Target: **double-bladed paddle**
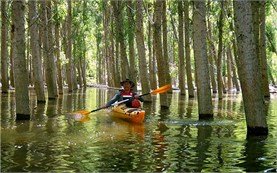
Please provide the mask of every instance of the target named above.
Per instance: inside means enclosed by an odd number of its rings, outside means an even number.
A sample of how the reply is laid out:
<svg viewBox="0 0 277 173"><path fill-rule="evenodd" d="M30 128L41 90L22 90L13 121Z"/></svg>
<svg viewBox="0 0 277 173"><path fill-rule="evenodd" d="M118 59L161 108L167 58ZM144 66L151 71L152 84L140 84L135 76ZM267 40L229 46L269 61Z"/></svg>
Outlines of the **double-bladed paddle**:
<svg viewBox="0 0 277 173"><path fill-rule="evenodd" d="M117 105L124 103L130 100L131 99L127 99L122 101L121 101L111 105L111 106L106 107L106 106L104 107L102 107L92 110L93 111L81 110L74 113L78 114L87 115L93 112L94 112L104 109ZM166 92L171 89L172 85L171 87L171 84L166 84L168 85L165 85L152 91L151 92L140 95L138 96L140 97L145 96L151 94L158 94Z"/></svg>

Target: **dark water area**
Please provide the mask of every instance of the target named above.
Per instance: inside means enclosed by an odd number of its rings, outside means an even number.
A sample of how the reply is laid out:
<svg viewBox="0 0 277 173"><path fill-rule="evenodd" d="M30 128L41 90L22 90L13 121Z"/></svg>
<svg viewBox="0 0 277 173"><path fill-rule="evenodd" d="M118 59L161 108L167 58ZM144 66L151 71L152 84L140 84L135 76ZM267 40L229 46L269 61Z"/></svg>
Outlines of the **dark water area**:
<svg viewBox="0 0 277 173"><path fill-rule="evenodd" d="M241 94L228 94L220 101L213 97L214 115L214 120L198 120L196 99L189 99L185 96L181 96L175 91L169 95L170 108L166 110L160 109L158 96L152 96L153 103L142 104L146 114L145 123L139 125L126 122L120 119L112 118L110 110L103 110L93 113L83 122L78 121L71 113L80 109L92 110L102 105L113 96L115 90L108 90L92 88L84 90L79 90L70 94L64 94L56 100L50 100L45 104L37 104L34 91L30 91L32 116L31 121L15 121L15 103L14 92L1 95L1 172L105 172L125 172L129 171L138 172L262 172L277 169L277 95L272 95L271 100L266 103L268 111L267 120L270 134L265 138L258 137L246 139L246 125Z"/></svg>

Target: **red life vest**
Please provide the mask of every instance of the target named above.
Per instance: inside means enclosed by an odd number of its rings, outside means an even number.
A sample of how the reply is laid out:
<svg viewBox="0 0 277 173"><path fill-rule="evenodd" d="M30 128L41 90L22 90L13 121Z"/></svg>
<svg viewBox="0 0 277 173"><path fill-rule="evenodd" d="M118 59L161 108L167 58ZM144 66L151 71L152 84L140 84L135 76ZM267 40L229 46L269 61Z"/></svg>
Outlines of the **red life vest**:
<svg viewBox="0 0 277 173"><path fill-rule="evenodd" d="M125 104L129 107L136 108L139 108L141 105L139 100L137 99L132 99L132 98L134 95L135 94L131 92L121 91L121 95L123 98L123 100L128 99L130 99L130 103L129 101Z"/></svg>

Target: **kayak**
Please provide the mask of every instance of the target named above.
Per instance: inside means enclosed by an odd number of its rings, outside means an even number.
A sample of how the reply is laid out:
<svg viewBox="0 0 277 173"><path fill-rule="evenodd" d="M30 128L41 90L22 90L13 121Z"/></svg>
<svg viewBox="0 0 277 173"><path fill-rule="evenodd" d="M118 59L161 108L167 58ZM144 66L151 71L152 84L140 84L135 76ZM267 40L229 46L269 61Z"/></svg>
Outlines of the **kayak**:
<svg viewBox="0 0 277 173"><path fill-rule="evenodd" d="M116 117L117 118L123 119L130 122L137 123L143 123L145 116L145 111L139 108L129 108L124 104L120 104L122 105L117 105L113 107L112 108L112 116Z"/></svg>

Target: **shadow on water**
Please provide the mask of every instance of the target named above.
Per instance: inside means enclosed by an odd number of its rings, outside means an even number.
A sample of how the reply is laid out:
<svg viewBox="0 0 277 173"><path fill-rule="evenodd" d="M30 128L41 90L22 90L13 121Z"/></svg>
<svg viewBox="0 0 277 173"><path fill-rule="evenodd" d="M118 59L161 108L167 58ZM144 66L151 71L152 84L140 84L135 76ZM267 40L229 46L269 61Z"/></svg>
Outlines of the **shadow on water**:
<svg viewBox="0 0 277 173"><path fill-rule="evenodd" d="M109 109L103 110L90 114L87 121L81 122L71 117L70 113L80 110L93 110L105 104L114 94L117 90L110 90L89 88L58 96L57 100L48 100L46 104L36 103L34 94L31 92L31 121L15 121L15 108L14 91L5 95L1 94L1 172L47 172L51 171L80 172L126 172L130 171L139 172L247 172L253 172L276 169L276 153L277 115L276 111L277 101L273 99L268 105L268 123L271 132L266 139L256 138L246 139L246 126L242 103L240 95L229 94L219 101L213 98L214 110L214 120L199 120L197 110L197 99L189 99L185 96L180 96L178 92L173 92L168 98L170 105L169 109L161 109L159 105L159 96L152 96L152 102L143 104L146 114L145 123L141 125L129 123L122 120L111 117Z"/></svg>

